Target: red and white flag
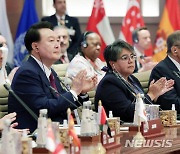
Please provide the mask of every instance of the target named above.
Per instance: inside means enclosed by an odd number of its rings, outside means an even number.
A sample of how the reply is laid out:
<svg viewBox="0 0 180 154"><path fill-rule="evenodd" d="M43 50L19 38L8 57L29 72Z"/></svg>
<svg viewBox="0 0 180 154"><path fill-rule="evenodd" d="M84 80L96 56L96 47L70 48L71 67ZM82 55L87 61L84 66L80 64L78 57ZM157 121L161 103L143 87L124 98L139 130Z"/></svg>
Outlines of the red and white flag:
<svg viewBox="0 0 180 154"><path fill-rule="evenodd" d="M132 32L137 28L144 26L144 21L142 17L140 7L139 0L129 0L128 6L127 10L126 15L123 20L120 34L119 38L122 39L127 42L131 44L133 43L132 38Z"/></svg>
<svg viewBox="0 0 180 154"><path fill-rule="evenodd" d="M48 123L47 137L46 144L46 148L51 152L53 153L51 154L66 154L66 152L62 143L56 143L56 141L54 133L52 127L51 121L49 122Z"/></svg>
<svg viewBox="0 0 180 154"><path fill-rule="evenodd" d="M110 25L109 20L106 15L105 12L103 1L104 0L95 0L94 3L91 16L90 17L87 26L86 30L95 32L100 35L102 43L100 56L98 57L102 60L104 60L103 55L104 48L109 44L114 42L115 39Z"/></svg>
<svg viewBox="0 0 180 154"><path fill-rule="evenodd" d="M120 34L119 38L127 42L132 45L133 44L132 37L132 32L137 28L145 26L143 18L141 14L140 4L139 0L129 0L128 6L127 10L126 15L123 20ZM148 56L152 56L153 52L152 50L152 46L151 44L150 48L145 51L145 55Z"/></svg>
<svg viewBox="0 0 180 154"><path fill-rule="evenodd" d="M103 106L98 106L98 124L101 125L105 125L107 120L107 116Z"/></svg>

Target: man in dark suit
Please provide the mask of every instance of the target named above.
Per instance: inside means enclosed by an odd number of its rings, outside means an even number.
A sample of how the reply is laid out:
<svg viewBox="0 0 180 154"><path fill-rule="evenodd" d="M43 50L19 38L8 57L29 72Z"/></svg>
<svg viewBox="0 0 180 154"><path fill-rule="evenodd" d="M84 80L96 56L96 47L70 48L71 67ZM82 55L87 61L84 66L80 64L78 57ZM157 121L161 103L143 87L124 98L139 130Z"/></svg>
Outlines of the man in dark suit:
<svg viewBox="0 0 180 154"><path fill-rule="evenodd" d="M169 37L167 39L167 57L163 60L153 69L150 77L150 81L154 79L157 80L162 77L166 77L168 79L173 79L174 81L174 88L170 91L166 93L158 98L156 103L161 105L161 108L165 110L169 110L172 108L172 104L175 104L175 107L178 113L180 113L180 30L179 30L169 35Z"/></svg>
<svg viewBox="0 0 180 154"><path fill-rule="evenodd" d="M56 26L54 29L54 31L58 36L60 40L61 54L60 59L54 63L57 64L61 64L68 63L72 60L74 56L71 54L67 52L67 50L69 47L70 35L69 37L68 29L64 26Z"/></svg>
<svg viewBox="0 0 180 154"><path fill-rule="evenodd" d="M26 104L37 116L40 109L48 109L48 115L53 121L57 121L61 122L67 117L66 114L67 108L73 109L80 105L76 100L78 99L78 95L82 92L83 93L89 90L95 86L97 80L96 77L92 79L85 79L86 73L85 71L81 71L74 79L72 85L71 90L67 91L61 87L60 83L55 72L51 67L53 63L59 59L61 50L58 36L53 30L52 25L48 22L41 22L32 26L26 33L24 42L26 47L30 54L29 58L19 69L15 75L11 86L14 91ZM10 94L8 102L8 112L10 113L15 111L17 114L17 121L19 124L17 128L29 128L32 133L37 127L37 122L21 104ZM68 99L69 101L65 100Z"/></svg>
<svg viewBox="0 0 180 154"><path fill-rule="evenodd" d="M66 0L53 0L54 4L54 8L56 9L56 13L54 15L47 17L42 18L42 21L47 21L53 24L54 27L58 25L63 25L67 27L68 27L69 35L70 33L71 42L70 46L68 50L69 53L73 54L73 56L75 55L77 50L79 37L81 36L81 32L79 23L77 18L68 16L66 13Z"/></svg>

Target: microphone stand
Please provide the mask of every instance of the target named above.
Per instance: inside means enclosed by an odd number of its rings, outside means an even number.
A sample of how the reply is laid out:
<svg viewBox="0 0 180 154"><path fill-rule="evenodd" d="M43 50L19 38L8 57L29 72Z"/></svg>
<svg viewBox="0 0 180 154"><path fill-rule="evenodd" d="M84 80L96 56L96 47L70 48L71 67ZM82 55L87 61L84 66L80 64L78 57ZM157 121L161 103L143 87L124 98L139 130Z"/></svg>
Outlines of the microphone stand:
<svg viewBox="0 0 180 154"><path fill-rule="evenodd" d="M49 89L54 93L58 94L62 97L68 102L75 107L77 108L73 110L77 121L77 124L81 125L80 124L80 120L79 115L77 110L78 106L76 105L71 101L65 97L51 86L49 86ZM77 101L78 101L74 96L73 96L76 100ZM80 107L79 109L82 111L82 110ZM66 91L71 92L69 90ZM79 103L81 104L80 101ZM66 86L66 88L67 88L67 87ZM72 93L72 95L73 95L73 94Z"/></svg>
<svg viewBox="0 0 180 154"><path fill-rule="evenodd" d="M14 96L19 103L26 109L26 112L27 110L29 114L37 121L38 118L36 114L22 101L19 96L17 96L10 86L6 83L2 86L6 87L4 88L7 89L9 92L10 93Z"/></svg>

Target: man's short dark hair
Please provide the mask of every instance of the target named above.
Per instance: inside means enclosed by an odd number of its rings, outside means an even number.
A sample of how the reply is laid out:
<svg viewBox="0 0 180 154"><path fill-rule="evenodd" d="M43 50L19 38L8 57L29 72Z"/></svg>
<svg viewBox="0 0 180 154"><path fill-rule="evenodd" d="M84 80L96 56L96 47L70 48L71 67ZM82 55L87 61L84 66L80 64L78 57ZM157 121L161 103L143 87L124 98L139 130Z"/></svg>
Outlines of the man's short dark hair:
<svg viewBox="0 0 180 154"><path fill-rule="evenodd" d="M168 36L167 41L167 53L171 53L171 47L174 46L179 46L180 44L180 30L178 30L174 32Z"/></svg>
<svg viewBox="0 0 180 154"><path fill-rule="evenodd" d="M146 27L140 27L136 29L132 32L132 37L133 43L138 43L139 42L138 33L139 32L142 30L148 30L148 28Z"/></svg>
<svg viewBox="0 0 180 154"><path fill-rule="evenodd" d="M45 28L47 28L53 30L53 28L52 24L46 21L42 22L39 22L31 26L27 32L25 36L24 41L26 47L30 54L31 54L32 48L32 44L33 42L37 42L40 41L41 37L40 39L40 35L39 30Z"/></svg>
<svg viewBox="0 0 180 154"><path fill-rule="evenodd" d="M122 52L123 49L126 49L131 52L134 53L134 49L131 45L126 42L122 40L118 40L113 43L107 46L104 51L104 58L106 62L108 67L110 68L108 69L112 69L112 68L109 62L111 61L115 61L115 62L121 57L119 57L121 52Z"/></svg>

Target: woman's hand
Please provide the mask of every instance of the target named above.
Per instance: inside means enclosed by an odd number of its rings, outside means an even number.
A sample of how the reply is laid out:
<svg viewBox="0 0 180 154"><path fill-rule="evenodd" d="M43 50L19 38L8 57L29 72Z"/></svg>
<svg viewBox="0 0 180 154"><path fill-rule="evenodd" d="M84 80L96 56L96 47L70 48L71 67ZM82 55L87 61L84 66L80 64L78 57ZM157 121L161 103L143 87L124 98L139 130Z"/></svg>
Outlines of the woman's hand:
<svg viewBox="0 0 180 154"><path fill-rule="evenodd" d="M170 79L171 80L167 80L165 79L167 78L163 77L161 78L155 82L154 81L153 79L150 84L148 93L146 93L150 96L151 100L152 100L156 101L158 97L171 90L172 88L173 90L174 80Z"/></svg>

